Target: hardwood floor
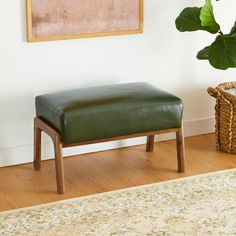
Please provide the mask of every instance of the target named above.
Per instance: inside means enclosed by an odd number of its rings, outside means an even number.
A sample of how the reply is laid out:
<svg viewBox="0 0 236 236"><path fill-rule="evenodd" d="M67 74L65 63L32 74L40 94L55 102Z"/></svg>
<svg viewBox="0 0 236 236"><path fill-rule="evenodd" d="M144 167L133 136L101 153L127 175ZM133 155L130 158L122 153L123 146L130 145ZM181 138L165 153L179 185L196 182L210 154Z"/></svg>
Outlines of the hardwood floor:
<svg viewBox="0 0 236 236"><path fill-rule="evenodd" d="M155 143L154 153L146 153L144 145L82 155L75 157L64 158L65 172L66 194L62 195L58 195L56 191L55 168L53 160L42 162L42 171L33 171L33 164L27 164L10 167L0 168L0 211L30 206L59 200L108 191L146 184L177 178L236 167L236 155L223 153L215 151L215 145L214 134L193 137L186 138L186 174L181 174L177 173L177 164L175 140Z"/></svg>

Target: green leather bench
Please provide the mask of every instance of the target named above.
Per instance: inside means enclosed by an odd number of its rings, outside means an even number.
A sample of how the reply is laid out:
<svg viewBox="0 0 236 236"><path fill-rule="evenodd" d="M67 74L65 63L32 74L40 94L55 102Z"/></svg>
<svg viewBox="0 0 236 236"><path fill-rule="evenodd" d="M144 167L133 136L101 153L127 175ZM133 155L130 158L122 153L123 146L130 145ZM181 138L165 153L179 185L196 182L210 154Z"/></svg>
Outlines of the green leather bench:
<svg viewBox="0 0 236 236"><path fill-rule="evenodd" d="M167 132L176 132L177 148L178 172L184 172L184 142L182 124L183 105L182 100L171 94L163 91L147 83L130 83L108 86L87 88L83 88L37 96L35 100L36 108L36 116L34 122L35 137L34 148L34 169L39 170L41 166L41 132L44 131L52 138L54 144L56 168L57 186L58 193L65 193L62 148L86 144L109 141L142 136L147 136L147 140L146 151L152 152L154 143L154 135Z"/></svg>

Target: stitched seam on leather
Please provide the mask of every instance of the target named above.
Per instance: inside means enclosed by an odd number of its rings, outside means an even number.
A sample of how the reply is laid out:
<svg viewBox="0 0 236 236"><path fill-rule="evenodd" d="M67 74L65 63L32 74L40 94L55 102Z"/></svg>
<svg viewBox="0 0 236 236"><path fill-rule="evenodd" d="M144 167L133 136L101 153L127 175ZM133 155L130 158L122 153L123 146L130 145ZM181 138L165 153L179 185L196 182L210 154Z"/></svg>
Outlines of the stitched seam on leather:
<svg viewBox="0 0 236 236"><path fill-rule="evenodd" d="M63 113L63 119L61 120L64 120L64 127L65 125L65 128L70 121L70 119L71 118L67 117L66 113Z"/></svg>

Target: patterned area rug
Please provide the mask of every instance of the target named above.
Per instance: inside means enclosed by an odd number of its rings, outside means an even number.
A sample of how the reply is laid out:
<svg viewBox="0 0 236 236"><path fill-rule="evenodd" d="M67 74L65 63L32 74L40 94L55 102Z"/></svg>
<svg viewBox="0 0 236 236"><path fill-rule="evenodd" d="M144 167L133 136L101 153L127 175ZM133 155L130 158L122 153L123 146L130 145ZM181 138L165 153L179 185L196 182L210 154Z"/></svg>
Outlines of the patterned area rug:
<svg viewBox="0 0 236 236"><path fill-rule="evenodd" d="M22 209L5 212L0 213L0 235L94 235L98 236L119 235L183 235L236 235L236 169L225 171L168 181L155 184L138 187L85 197L78 198Z"/></svg>

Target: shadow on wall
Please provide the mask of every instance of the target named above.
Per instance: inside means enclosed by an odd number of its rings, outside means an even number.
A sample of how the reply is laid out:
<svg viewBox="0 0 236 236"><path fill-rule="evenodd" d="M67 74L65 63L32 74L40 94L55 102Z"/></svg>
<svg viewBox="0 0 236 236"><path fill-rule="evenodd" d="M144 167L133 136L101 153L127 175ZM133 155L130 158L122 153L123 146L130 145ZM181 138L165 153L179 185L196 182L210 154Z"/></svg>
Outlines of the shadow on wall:
<svg viewBox="0 0 236 236"><path fill-rule="evenodd" d="M197 120L208 118L213 118L214 116L214 111L215 101L208 95L207 91L207 87L200 87L198 88L192 89L183 88L180 90L176 90L176 95L180 97L181 97L184 102L184 111L188 111L187 112L190 117L184 116L184 121L192 120L192 116L193 117Z"/></svg>
<svg viewBox="0 0 236 236"><path fill-rule="evenodd" d="M22 41L26 42L27 40L27 36L26 21L26 0L20 0L20 6L21 18L22 32L21 30L22 36Z"/></svg>
<svg viewBox="0 0 236 236"><path fill-rule="evenodd" d="M31 95L20 95L18 96L14 95L10 95L7 97L0 97L0 106L3 112L1 113L0 122L0 128L1 132L0 139L0 149L8 148L18 146L27 145L32 142L33 127L32 123L34 107L34 97Z"/></svg>

